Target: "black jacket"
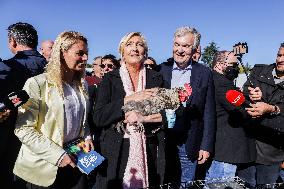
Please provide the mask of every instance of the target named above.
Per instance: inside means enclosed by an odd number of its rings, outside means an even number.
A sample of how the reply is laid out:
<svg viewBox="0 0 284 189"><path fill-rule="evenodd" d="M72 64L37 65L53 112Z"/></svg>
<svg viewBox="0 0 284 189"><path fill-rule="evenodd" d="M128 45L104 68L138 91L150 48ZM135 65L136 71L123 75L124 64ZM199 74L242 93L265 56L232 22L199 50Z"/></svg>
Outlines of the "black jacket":
<svg viewBox="0 0 284 189"><path fill-rule="evenodd" d="M0 62L0 88L1 86L0 95L0 102L10 93L22 89L27 79L33 76L43 73L46 62L45 58L41 55L35 50L19 51L13 58ZM2 171L0 173L0 184L2 179L6 182L13 180L13 176L12 172L15 161L21 144L17 137L14 135L14 131L15 123L17 115L17 111L12 111L8 119L1 123L0 124L0 145L1 150L0 155L0 167L2 167ZM10 178L7 177L10 176Z"/></svg>
<svg viewBox="0 0 284 189"><path fill-rule="evenodd" d="M14 81L13 85L12 83L14 89L17 90L22 89L26 80L31 77L35 76L44 72L44 69L47 63L46 60L38 51L34 50L26 50L24 51L20 51L12 58L4 61L5 64L9 66L11 70L10 71L12 75Z"/></svg>
<svg viewBox="0 0 284 189"><path fill-rule="evenodd" d="M97 128L101 129L100 141L100 145L101 153L107 159L98 171L98 174L96 184L96 188L104 189L107 188L118 188L122 187L117 184L118 170L121 162L118 162L123 140L123 134L116 131L116 129L112 128L112 124L114 124L124 119L124 114L122 108L124 102L124 98L126 94L124 90L123 85L121 78L119 74L119 70L115 70L105 75L102 81L99 86L98 91L96 98L96 102L95 106L93 119ZM164 181L165 154L164 145L165 141L165 137L163 129L161 129L156 134L158 141L158 152L157 170L159 177L161 185ZM146 69L146 88L163 87L163 80L161 75L155 71ZM152 128L159 125L152 124ZM145 124L145 130L147 127Z"/></svg>
<svg viewBox="0 0 284 189"><path fill-rule="evenodd" d="M213 70L213 76L215 87L216 112L217 114L217 126L215 148L215 154L214 159L218 161L229 163L246 163L255 161L256 156L255 141L252 135L252 126L248 115L243 107L236 107L229 103L226 98L226 92L229 90L237 90L232 80L227 79L224 75L220 74Z"/></svg>
<svg viewBox="0 0 284 189"><path fill-rule="evenodd" d="M284 144L284 81L280 82L282 83L275 84L272 72L275 67L275 63L270 65L255 65L250 75L252 81L254 85L260 87L262 94L262 101L272 105L275 104L279 107L281 112L279 115L275 115L265 114L260 118L255 120L257 126L254 132L257 140L256 144L257 150L257 163L268 164L279 163L284 160L284 150L283 152ZM244 89L246 94L248 94L247 88L250 84L246 81Z"/></svg>

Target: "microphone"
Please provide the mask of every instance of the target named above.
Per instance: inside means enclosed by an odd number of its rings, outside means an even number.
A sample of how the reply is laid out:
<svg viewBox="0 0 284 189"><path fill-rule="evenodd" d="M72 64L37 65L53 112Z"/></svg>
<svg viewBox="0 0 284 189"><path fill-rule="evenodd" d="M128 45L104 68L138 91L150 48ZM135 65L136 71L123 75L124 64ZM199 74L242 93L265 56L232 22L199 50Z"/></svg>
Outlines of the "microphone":
<svg viewBox="0 0 284 189"><path fill-rule="evenodd" d="M18 90L20 91L13 92L8 95L4 100L3 103L0 103L0 112L2 112L7 109L14 110L18 108L20 106L27 102L29 98L29 96L25 90Z"/></svg>
<svg viewBox="0 0 284 189"><path fill-rule="evenodd" d="M244 108L251 107L247 101L246 100L243 94L243 93L240 92L236 90L228 90L226 93L226 98L230 104L231 104L238 107L241 106L246 107Z"/></svg>

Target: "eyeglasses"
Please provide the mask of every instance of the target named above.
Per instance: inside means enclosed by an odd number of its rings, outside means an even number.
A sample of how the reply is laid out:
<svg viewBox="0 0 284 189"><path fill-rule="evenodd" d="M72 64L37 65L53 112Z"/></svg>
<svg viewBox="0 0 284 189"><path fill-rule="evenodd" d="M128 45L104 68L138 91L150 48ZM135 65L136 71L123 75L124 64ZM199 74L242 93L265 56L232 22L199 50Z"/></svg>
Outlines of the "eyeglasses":
<svg viewBox="0 0 284 189"><path fill-rule="evenodd" d="M113 69L114 67L114 65L112 64L102 64L99 66L103 69L106 67L110 68L108 69Z"/></svg>
<svg viewBox="0 0 284 189"><path fill-rule="evenodd" d="M75 53L79 56L82 56L87 55L88 57L88 52L85 52L81 50L80 50L77 52Z"/></svg>
<svg viewBox="0 0 284 189"><path fill-rule="evenodd" d="M153 64L144 64L144 67L150 69L152 69L156 66Z"/></svg>

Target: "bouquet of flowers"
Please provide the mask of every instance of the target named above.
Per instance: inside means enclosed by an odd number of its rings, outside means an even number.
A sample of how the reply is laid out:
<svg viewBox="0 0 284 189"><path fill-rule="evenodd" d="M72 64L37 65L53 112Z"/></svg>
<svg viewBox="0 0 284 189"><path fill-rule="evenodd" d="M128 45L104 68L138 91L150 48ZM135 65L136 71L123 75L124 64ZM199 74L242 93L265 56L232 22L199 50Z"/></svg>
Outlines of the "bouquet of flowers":
<svg viewBox="0 0 284 189"><path fill-rule="evenodd" d="M122 108L125 114L126 113L131 111L135 111L140 113L144 116L150 115L158 113L162 110L169 109L176 110L180 106L181 102L185 102L191 94L192 93L192 89L189 83L185 83L183 87L178 87L170 89L160 88L157 89L157 91L156 95L152 98L140 101L130 101L125 104ZM124 127L123 122L119 122L115 127L116 127L119 133L122 129L124 132L128 132L127 131ZM143 125L141 124L137 124L137 130L139 131L143 131L144 129Z"/></svg>

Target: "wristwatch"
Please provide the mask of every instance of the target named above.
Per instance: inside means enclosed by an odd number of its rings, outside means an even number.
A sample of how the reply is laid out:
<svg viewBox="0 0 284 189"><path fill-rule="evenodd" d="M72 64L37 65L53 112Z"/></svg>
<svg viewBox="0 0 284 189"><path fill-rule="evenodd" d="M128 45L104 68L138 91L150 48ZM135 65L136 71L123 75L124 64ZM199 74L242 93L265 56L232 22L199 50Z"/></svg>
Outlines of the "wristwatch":
<svg viewBox="0 0 284 189"><path fill-rule="evenodd" d="M274 111L269 114L276 116L275 115L281 114L280 113L280 109L277 105L273 105L274 107Z"/></svg>

